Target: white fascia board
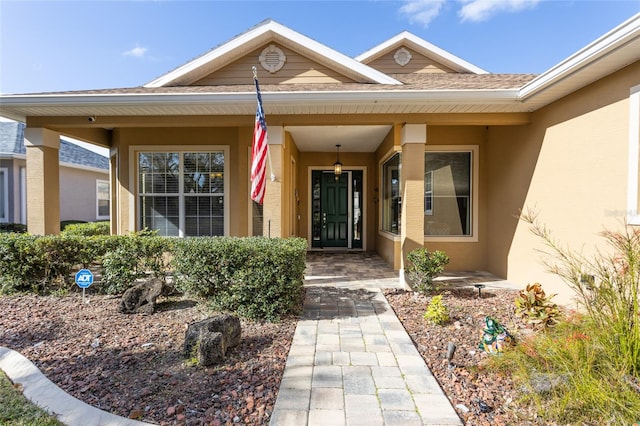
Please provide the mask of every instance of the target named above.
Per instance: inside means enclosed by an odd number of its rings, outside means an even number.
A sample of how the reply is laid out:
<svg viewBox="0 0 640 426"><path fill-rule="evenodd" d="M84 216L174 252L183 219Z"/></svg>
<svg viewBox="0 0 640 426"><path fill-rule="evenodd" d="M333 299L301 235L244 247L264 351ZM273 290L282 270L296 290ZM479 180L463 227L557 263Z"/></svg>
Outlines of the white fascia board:
<svg viewBox="0 0 640 426"><path fill-rule="evenodd" d="M594 62L609 54L634 39L640 36L640 13L639 13L577 52L540 75L522 87L519 92L519 96L523 101L562 80L587 67Z"/></svg>
<svg viewBox="0 0 640 426"><path fill-rule="evenodd" d="M340 102L367 101L440 101L469 103L488 102L492 103L518 101L518 89L510 89L500 90L486 89L484 90L442 90L348 91L262 92L263 102L289 103L333 101ZM60 107L71 106L91 106L95 107L108 106L141 106L158 104L167 105L179 105L245 103L255 103L255 92L230 92L229 93L183 94L129 94L89 95L19 95L2 97L2 102L5 107L27 107L48 106L52 105Z"/></svg>
<svg viewBox="0 0 640 426"><path fill-rule="evenodd" d="M356 57L355 60L361 62L373 58L394 47L400 45L405 41L409 42L425 52L430 56L438 59L442 61L446 64L451 64L460 70L477 74L488 74L488 72L444 50L409 32L405 31Z"/></svg>
<svg viewBox="0 0 640 426"><path fill-rule="evenodd" d="M162 87L181 77L214 60L237 49L240 49L249 42L272 32L313 51L317 54L348 68L374 82L381 84L399 85L403 83L355 60L284 26L274 21L269 21L264 24L248 31L192 61L148 83L143 87Z"/></svg>

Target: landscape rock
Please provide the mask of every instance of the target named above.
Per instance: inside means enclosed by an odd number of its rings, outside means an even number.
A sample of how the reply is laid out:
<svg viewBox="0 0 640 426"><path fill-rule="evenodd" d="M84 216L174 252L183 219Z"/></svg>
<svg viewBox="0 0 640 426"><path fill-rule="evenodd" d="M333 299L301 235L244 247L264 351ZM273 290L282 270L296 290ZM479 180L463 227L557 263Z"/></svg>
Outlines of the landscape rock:
<svg viewBox="0 0 640 426"><path fill-rule="evenodd" d="M227 350L240 344L241 334L241 327L239 317L229 314L222 314L189 325L186 332L183 353L185 358L195 357L200 365L207 366L219 363L224 360Z"/></svg>
<svg viewBox="0 0 640 426"><path fill-rule="evenodd" d="M163 294L164 284L162 280L155 278L137 284L125 291L120 302L119 309L120 313L136 313L151 314L155 311L156 299Z"/></svg>

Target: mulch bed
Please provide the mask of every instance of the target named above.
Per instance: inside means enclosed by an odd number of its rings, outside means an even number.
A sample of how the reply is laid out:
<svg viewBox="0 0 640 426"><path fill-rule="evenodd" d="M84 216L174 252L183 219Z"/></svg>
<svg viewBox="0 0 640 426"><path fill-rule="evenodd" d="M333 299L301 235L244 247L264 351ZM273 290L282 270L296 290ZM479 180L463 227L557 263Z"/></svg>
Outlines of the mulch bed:
<svg viewBox="0 0 640 426"><path fill-rule="evenodd" d="M276 397L296 323L295 317L276 324L242 321L242 344L230 352L224 364L214 367L200 367L183 359L182 348L186 325L208 316L192 300L174 298L160 303L158 311L152 315L127 315L118 312L119 298L108 296L91 296L88 303L82 304L82 296L77 294L63 297L20 296L0 297L0 344L18 351L31 360L54 382L70 394L92 405L115 414L165 425L181 425L268 424ZM386 291L386 297L466 425L532 424L533 414L515 405L516 391L509 377L497 374L482 365L488 355L478 349L484 316L491 315L512 331L525 327L513 316L513 300L516 293L508 290L484 290L481 300L474 289L454 289L444 293L443 301L450 309L451 321L443 326L430 325L423 317L429 298L416 293L398 290ZM451 367L444 357L449 341L457 346Z"/></svg>
<svg viewBox="0 0 640 426"><path fill-rule="evenodd" d="M492 370L486 366L486 360L490 355L478 348L481 339L485 316L491 316L508 329L511 334L527 333L529 329L514 314L514 302L517 292L509 290L482 290L482 298L478 298L478 291L472 288L458 288L444 291L442 301L449 309L450 321L443 325L430 324L423 316L431 298L417 293L401 290L391 290L384 292L387 299L459 415L467 425L510 425L537 424L534 413L527 408L516 405L517 391L510 377ZM450 342L457 346L450 366L446 357L447 349Z"/></svg>

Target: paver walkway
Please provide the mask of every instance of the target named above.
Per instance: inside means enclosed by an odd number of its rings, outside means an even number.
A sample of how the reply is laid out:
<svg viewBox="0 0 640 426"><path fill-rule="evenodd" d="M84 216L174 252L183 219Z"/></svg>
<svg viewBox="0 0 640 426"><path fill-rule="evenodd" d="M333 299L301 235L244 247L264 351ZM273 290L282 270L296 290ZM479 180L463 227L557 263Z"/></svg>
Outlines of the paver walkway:
<svg viewBox="0 0 640 426"><path fill-rule="evenodd" d="M398 276L378 256L362 253L351 253L338 256L311 252L308 257L305 284L308 288L303 315L296 329L270 425L274 426L331 425L462 425L461 421L380 290L399 286Z"/></svg>

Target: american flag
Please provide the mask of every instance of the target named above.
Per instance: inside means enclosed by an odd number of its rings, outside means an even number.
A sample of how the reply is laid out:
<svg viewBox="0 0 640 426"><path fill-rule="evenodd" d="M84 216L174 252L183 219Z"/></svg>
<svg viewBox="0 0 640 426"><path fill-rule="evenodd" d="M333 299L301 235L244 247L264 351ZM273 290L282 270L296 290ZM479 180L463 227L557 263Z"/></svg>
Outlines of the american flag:
<svg viewBox="0 0 640 426"><path fill-rule="evenodd" d="M252 181L251 194L251 199L260 204L263 204L266 181L266 164L268 144L267 132L267 128L261 97L259 86L258 79L254 77L257 95L257 108L252 147L251 183Z"/></svg>

